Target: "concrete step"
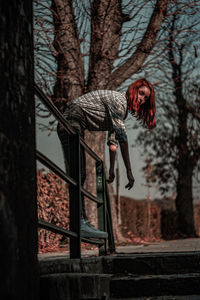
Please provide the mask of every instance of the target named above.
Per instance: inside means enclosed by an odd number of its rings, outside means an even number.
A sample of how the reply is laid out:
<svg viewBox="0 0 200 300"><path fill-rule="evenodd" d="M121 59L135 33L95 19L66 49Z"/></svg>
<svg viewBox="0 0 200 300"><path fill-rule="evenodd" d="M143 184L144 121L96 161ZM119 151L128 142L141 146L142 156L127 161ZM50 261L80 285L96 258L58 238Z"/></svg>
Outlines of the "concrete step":
<svg viewBox="0 0 200 300"><path fill-rule="evenodd" d="M109 299L109 293L110 286L109 286L111 275L106 274L102 274L72 273L54 273L56 274L42 275L40 278L40 300L82 300L91 299L95 300L104 299Z"/></svg>
<svg viewBox="0 0 200 300"><path fill-rule="evenodd" d="M182 274L160 275L136 276L126 276L116 277L116 275L107 274L77 273L54 273L56 274L42 275L40 278L40 300L84 300L89 299L98 300L102 299L106 300L111 299L128 299L144 299L148 300L152 299L166 299L170 300L177 299L200 300L200 273ZM178 295L173 297L170 295Z"/></svg>
<svg viewBox="0 0 200 300"><path fill-rule="evenodd" d="M61 273L93 273L100 274L104 273L111 274L122 274L126 275L130 273L130 274L141 275L153 275L166 274L181 273L200 273L200 252L185 252L180 253L144 253L127 255L117 255L85 258L81 259L70 259L63 256L47 257L40 260L40 274L42 275L46 274Z"/></svg>
<svg viewBox="0 0 200 300"><path fill-rule="evenodd" d="M200 300L200 295L182 295L184 296L176 295L164 295L162 296L145 297L139 297L123 298L110 298L110 300Z"/></svg>
<svg viewBox="0 0 200 300"><path fill-rule="evenodd" d="M191 273L189 274L181 274L161 275L131 276L113 277L110 282L110 297L120 299L124 298L137 297L145 297L171 295L199 295L200 300L200 273Z"/></svg>
<svg viewBox="0 0 200 300"><path fill-rule="evenodd" d="M127 255L120 256L108 257L104 259L104 273L108 273L128 275L128 274L139 275L148 275L173 274L177 272L181 274L188 273L200 273L200 252L187 252L185 253L155 253Z"/></svg>
<svg viewBox="0 0 200 300"><path fill-rule="evenodd" d="M71 259L63 255L59 255L53 256L40 256L39 263L40 274L43 275L47 274L62 273L91 273L100 274L105 273L104 270L103 256L94 257L90 257L81 259Z"/></svg>
<svg viewBox="0 0 200 300"><path fill-rule="evenodd" d="M65 256L47 257L40 260L40 300L89 300L128 299L144 299L148 300L153 299L170 300L177 299L200 300L200 252L180 252L178 253L140 253L117 255L84 258L80 259L70 259ZM172 298L181 296L184 298ZM171 295L178 295L171 298Z"/></svg>

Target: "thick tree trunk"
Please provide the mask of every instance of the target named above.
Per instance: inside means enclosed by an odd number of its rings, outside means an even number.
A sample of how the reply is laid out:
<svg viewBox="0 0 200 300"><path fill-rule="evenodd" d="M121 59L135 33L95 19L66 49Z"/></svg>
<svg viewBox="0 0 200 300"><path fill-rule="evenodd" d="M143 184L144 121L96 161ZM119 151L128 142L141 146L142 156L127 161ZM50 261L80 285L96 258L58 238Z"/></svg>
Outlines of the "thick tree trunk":
<svg viewBox="0 0 200 300"><path fill-rule="evenodd" d="M107 83L111 75L113 68L113 64L118 55L118 51L122 26L125 17L122 13L121 4L121 0L112 0L108 1L105 0L101 1L93 1L91 8L91 35L90 58L89 68L88 87L88 92L97 89L106 89ZM105 161L105 145L106 133L90 133L89 131L86 135L85 140L98 155ZM115 206L115 200L112 188L109 186L114 233L115 237L119 242L119 240L123 241L123 238L119 229L117 226L117 218ZM94 183L95 173L95 169L90 167L91 166L90 162L91 158L87 156L87 173L91 175L87 177L86 186L93 194L96 188ZM89 218L95 225L96 213L96 209L94 205L91 201L87 201L87 208Z"/></svg>
<svg viewBox="0 0 200 300"><path fill-rule="evenodd" d="M32 25L32 0L12 0L8 2L1 1L0 12L1 41L0 46L0 63L1 67L0 76L1 93L0 106L0 205L0 270L1 274L0 281L0 299L9 299L34 300L38 299L38 288L39 278L37 256L37 205L36 182L35 147L35 118L33 84L33 48Z"/></svg>
<svg viewBox="0 0 200 300"><path fill-rule="evenodd" d="M74 15L74 12L71 0L66 1L60 0L52 0L52 6L54 25L54 46L56 50L57 70L57 75L56 82L54 88L53 101L62 112L66 107L66 103L79 96L84 93L84 70L80 47L80 41L78 37L78 34L76 22Z"/></svg>
<svg viewBox="0 0 200 300"><path fill-rule="evenodd" d="M91 7L91 33L90 56L89 68L88 85L88 90L91 91L92 90L106 88L108 82L112 72L115 59L118 57L118 52L120 40L121 31L123 23L126 19L122 13L121 4L121 0L103 0L101 1L93 1Z"/></svg>
<svg viewBox="0 0 200 300"><path fill-rule="evenodd" d="M177 138L178 160L175 167L177 171L178 175L176 186L177 193L176 204L176 208L178 215L178 225L180 233L184 235L191 236L195 236L195 232L193 212L192 180L193 172L195 165L192 158L188 144L188 130L187 126L188 114L186 99L184 98L182 82L182 62L183 58L182 49L179 48L179 63L177 63L174 55L173 48L173 42L174 44L173 35L174 37L175 16L171 28L170 40L169 45L169 57L172 68L172 76L175 88L176 105L178 110L178 134Z"/></svg>
<svg viewBox="0 0 200 300"><path fill-rule="evenodd" d="M193 212L193 206L192 183L192 179L193 175L194 165L188 145L188 135L187 122L188 114L186 106L186 102L182 94L182 84L176 81L176 95L177 101L176 101L178 109L179 125L178 129L179 131L179 135L177 139L178 155L178 160L177 167L178 177L176 185L177 194L176 203L176 209L178 213L178 225L180 233L189 236L195 236L195 232ZM179 75L181 79L181 77L179 71Z"/></svg>
<svg viewBox="0 0 200 300"><path fill-rule="evenodd" d="M158 33L166 12L169 0L158 0L154 12L150 21L144 37L133 56L119 68L114 72L112 74L114 61L118 57L118 53L122 24L128 20L128 16L122 14L121 4L121 0L116 0L106 1L93 1L91 9L91 36L90 59L90 63L88 83L88 90L103 89L115 89L118 87L135 72L140 68L145 59L151 51L155 42ZM103 153L103 160L105 157L105 134L99 133L95 133L95 136L88 133L86 136L87 143L96 150L98 154ZM117 217L115 203L115 198L113 192L112 186L110 186L111 203L115 237L118 241L123 240L120 229L117 224ZM93 174L88 179L86 185L94 194L94 169L93 172L89 166L88 168L88 173ZM88 210L94 212L94 207L93 203L88 202ZM91 214L93 220L95 214Z"/></svg>
<svg viewBox="0 0 200 300"><path fill-rule="evenodd" d="M193 168L191 163L188 159L185 163L180 165L178 172L177 191L176 204L176 208L178 212L178 225L179 231L180 233L191 237L196 236L194 224L193 205L192 184Z"/></svg>
<svg viewBox="0 0 200 300"><path fill-rule="evenodd" d="M189 236L195 236L195 232L193 210L193 201L192 186L192 182L194 166L189 149L188 150L187 139L188 135L187 126L187 115L186 111L185 102L182 97L182 105L179 105L179 135L178 151L179 155L177 167L178 177L176 185L177 194L176 203L176 209L178 213L178 225L180 233Z"/></svg>

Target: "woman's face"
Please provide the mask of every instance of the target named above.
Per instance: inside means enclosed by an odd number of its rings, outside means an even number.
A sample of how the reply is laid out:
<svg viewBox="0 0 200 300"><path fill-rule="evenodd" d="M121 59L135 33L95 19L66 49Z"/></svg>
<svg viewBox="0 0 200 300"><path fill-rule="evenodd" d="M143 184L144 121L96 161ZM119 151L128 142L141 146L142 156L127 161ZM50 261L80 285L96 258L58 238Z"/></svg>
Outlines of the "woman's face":
<svg viewBox="0 0 200 300"><path fill-rule="evenodd" d="M138 89L137 102L139 106L145 103L145 101L149 99L151 93L150 89L146 86L142 86Z"/></svg>

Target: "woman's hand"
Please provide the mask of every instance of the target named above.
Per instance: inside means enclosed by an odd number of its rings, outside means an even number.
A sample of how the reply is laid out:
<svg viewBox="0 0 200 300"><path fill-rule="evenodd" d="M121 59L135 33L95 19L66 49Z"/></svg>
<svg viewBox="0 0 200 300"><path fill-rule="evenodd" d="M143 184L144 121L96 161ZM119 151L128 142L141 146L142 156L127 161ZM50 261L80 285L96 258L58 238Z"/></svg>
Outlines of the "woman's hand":
<svg viewBox="0 0 200 300"><path fill-rule="evenodd" d="M129 182L125 187L126 189L127 187L129 191L132 187L133 187L135 179L134 178L132 174L131 168L130 170L129 168L127 171L127 177L129 181Z"/></svg>
<svg viewBox="0 0 200 300"><path fill-rule="evenodd" d="M109 171L109 178L107 180L108 183L112 183L113 182L115 177L114 171L115 170L111 169Z"/></svg>

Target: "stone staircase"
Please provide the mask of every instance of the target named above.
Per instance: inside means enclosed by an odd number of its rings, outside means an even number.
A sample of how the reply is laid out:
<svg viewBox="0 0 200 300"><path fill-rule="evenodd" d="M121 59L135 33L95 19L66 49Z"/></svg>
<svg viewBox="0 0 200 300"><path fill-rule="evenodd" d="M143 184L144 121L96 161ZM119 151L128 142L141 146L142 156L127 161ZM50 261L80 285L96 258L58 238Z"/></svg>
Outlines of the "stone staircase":
<svg viewBox="0 0 200 300"><path fill-rule="evenodd" d="M72 260L64 257L56 257L40 260L40 296L41 300L79 300L83 299L87 300L128 299L170 299L200 300L200 252L183 252L181 253L139 253L86 258L80 260L76 259Z"/></svg>

